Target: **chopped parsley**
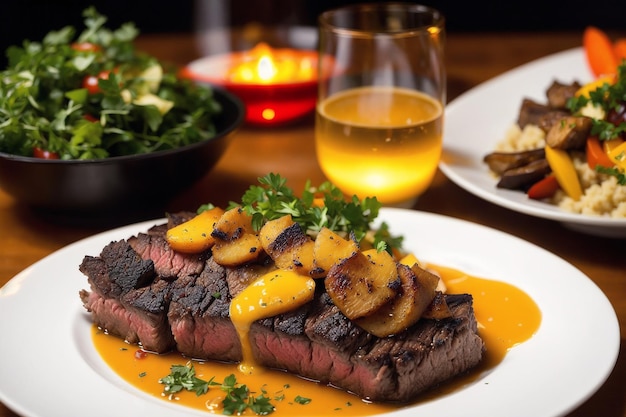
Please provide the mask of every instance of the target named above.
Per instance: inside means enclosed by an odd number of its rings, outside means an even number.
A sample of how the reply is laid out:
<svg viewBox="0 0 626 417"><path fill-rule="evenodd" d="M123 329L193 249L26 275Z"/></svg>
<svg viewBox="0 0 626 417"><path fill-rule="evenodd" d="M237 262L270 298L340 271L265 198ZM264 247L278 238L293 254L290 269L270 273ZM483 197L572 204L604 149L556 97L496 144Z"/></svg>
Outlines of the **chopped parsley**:
<svg viewBox="0 0 626 417"><path fill-rule="evenodd" d="M591 135L595 136L600 140L609 140L623 137L626 133L626 61L618 66L617 76L614 84L604 83L595 90L589 92L589 97L582 95L568 99L567 108L574 114L578 113L586 106L590 103L596 107L601 108L608 117L608 119L602 119L592 118L592 122ZM616 177L619 184L626 185L626 176L623 171L615 167L607 168L597 164L596 171L607 175L611 175Z"/></svg>
<svg viewBox="0 0 626 417"><path fill-rule="evenodd" d="M197 377L195 373L195 369L192 363L190 362L184 365L172 365L170 369L172 373L162 378L158 382L164 385L164 393L172 399L174 394L183 390L195 392L197 396L206 394L211 386L217 386L227 394L222 403L224 415L241 415L247 408L257 415L267 415L272 413L275 409L265 391L256 396L249 390L247 386L238 383L234 374L227 376L222 383L215 382L213 377L207 381Z"/></svg>

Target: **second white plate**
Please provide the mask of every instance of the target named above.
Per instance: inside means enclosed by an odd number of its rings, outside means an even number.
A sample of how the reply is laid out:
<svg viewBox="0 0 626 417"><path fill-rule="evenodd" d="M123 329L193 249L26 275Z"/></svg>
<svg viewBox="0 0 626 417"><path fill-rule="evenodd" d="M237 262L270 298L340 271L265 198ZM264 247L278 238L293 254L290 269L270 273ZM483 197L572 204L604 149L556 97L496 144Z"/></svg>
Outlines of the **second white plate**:
<svg viewBox="0 0 626 417"><path fill-rule="evenodd" d="M570 228L592 234L609 237L626 238L626 219L616 219L570 213L547 203L530 199L522 192L496 188L497 179L489 172L488 166L483 162L483 157L494 150L496 145L504 136L507 130L516 120L523 98L527 97L540 102L545 102L545 91L555 79L566 84L576 80L582 83L592 80L582 48L575 48L528 63L486 82L463 94L447 105L446 110L444 136L444 152L440 168L447 177L461 187L479 197L506 208L526 214L558 221Z"/></svg>

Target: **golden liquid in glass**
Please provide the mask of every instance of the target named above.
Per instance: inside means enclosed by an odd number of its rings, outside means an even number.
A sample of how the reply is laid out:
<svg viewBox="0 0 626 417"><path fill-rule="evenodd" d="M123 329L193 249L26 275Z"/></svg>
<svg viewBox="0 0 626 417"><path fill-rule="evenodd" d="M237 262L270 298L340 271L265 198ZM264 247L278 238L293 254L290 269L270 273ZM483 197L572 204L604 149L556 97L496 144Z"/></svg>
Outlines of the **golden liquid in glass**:
<svg viewBox="0 0 626 417"><path fill-rule="evenodd" d="M424 192L432 181L440 159L442 147L443 105L431 97L417 91L395 87L361 87L340 92L320 102L317 107L315 132L318 161L328 179L349 195L355 194L361 198L374 195L383 204L399 204L413 199Z"/></svg>

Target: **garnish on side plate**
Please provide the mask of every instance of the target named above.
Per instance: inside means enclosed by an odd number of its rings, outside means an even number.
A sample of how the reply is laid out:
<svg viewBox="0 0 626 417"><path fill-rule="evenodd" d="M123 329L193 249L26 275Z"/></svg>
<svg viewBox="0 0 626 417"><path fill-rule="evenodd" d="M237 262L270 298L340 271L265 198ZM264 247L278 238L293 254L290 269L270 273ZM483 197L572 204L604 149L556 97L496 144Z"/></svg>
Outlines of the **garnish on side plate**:
<svg viewBox="0 0 626 417"><path fill-rule="evenodd" d="M541 103L528 98L523 99L516 121L497 144L495 151L485 155L484 161L499 179L496 187L526 192L529 198L556 205L567 211L588 215L595 215L617 218L625 218L626 172L626 52L626 38L612 42L605 33L594 27L588 27L583 34L584 51L589 67L596 78L584 85L575 80L564 84L555 79L546 91L546 103Z"/></svg>
<svg viewBox="0 0 626 417"><path fill-rule="evenodd" d="M7 49L8 66L0 76L0 152L53 159L98 159L113 156L136 154L175 148L212 137L215 133L213 117L221 111L219 103L213 99L211 89L177 77L173 69L165 68L155 58L135 50L133 42L139 32L133 23L128 23L113 31L105 27L107 18L101 15L92 7L84 11L85 28L77 37L75 28L70 26L48 33L41 42L24 41L22 47L14 46Z"/></svg>

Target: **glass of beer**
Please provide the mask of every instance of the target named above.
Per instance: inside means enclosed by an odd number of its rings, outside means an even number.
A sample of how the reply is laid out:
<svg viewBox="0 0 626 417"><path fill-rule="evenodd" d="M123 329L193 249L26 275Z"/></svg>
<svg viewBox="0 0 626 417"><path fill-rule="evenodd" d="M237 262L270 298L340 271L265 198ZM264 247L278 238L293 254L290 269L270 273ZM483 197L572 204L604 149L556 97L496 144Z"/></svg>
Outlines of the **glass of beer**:
<svg viewBox="0 0 626 417"><path fill-rule="evenodd" d="M388 3L349 6L323 12L319 18L319 93L316 111L315 132L317 158L324 174L348 196L357 195L360 199L375 196L383 205L409 207L429 187L436 172L441 155L446 82L444 57L445 29L444 16L437 10L424 5Z"/></svg>

